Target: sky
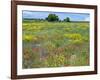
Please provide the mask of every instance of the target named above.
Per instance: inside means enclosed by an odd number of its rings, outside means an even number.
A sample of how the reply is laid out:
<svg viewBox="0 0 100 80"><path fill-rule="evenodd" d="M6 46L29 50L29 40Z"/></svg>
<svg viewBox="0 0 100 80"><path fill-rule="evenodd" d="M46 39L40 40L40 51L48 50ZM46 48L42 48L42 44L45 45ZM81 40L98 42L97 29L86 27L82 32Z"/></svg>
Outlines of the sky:
<svg viewBox="0 0 100 80"><path fill-rule="evenodd" d="M23 10L22 13L22 18L26 18L31 19L33 18L38 19L44 19L50 14L56 14L59 18L61 20L66 19L64 18L69 17L71 21L90 21L89 18L90 20L90 15L87 13L74 13L60 12L54 12L40 11L31 11Z"/></svg>

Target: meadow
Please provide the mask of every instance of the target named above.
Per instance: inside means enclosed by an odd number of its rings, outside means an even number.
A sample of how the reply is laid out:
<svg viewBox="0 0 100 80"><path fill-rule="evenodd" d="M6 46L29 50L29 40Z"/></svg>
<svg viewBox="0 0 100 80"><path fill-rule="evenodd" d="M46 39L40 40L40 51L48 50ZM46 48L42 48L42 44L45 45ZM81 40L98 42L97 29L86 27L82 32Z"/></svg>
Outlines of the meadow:
<svg viewBox="0 0 100 80"><path fill-rule="evenodd" d="M22 25L22 29L23 49L23 68L37 68L54 67L58 67L81 66L88 66L89 64L89 23L87 22L56 22L40 21L28 20L24 20Z"/></svg>

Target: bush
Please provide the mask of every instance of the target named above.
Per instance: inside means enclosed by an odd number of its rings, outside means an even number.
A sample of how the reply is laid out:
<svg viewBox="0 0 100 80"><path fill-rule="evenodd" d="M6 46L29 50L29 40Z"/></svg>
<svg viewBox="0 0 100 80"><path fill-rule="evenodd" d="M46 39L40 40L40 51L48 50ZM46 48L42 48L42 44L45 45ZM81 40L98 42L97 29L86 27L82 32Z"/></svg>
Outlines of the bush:
<svg viewBox="0 0 100 80"><path fill-rule="evenodd" d="M77 40L82 39L82 38L81 34L75 33L71 33L73 34L64 34L65 37L73 40Z"/></svg>
<svg viewBox="0 0 100 80"><path fill-rule="evenodd" d="M63 20L66 22L70 22L70 18L68 17Z"/></svg>
<svg viewBox="0 0 100 80"><path fill-rule="evenodd" d="M37 37L36 36L28 35L24 35L23 38L24 41L28 41L29 42L33 41L37 41Z"/></svg>

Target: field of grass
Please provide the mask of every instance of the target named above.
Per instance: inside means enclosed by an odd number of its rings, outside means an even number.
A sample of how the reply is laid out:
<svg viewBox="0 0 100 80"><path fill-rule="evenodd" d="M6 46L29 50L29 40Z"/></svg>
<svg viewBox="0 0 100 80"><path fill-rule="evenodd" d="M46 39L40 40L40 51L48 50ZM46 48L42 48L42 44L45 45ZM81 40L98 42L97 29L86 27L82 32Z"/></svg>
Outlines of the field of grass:
<svg viewBox="0 0 100 80"><path fill-rule="evenodd" d="M42 21L38 22L30 20L28 21L23 21L22 31L23 33L23 64L23 68L36 68L53 67L59 67L76 66L85 66L89 65L89 23L84 23L64 22L52 22Z"/></svg>

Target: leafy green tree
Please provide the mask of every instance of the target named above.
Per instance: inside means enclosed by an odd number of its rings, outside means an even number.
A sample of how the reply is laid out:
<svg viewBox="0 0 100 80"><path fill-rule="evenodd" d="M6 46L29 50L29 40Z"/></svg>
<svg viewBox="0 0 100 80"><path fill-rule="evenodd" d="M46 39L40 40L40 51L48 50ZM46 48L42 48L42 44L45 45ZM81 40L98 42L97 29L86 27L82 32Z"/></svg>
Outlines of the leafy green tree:
<svg viewBox="0 0 100 80"><path fill-rule="evenodd" d="M59 17L55 14L49 14L47 18L46 19L47 21L51 21L51 22L55 21L59 21Z"/></svg>
<svg viewBox="0 0 100 80"><path fill-rule="evenodd" d="M67 17L63 20L66 22L70 22L70 18L68 17Z"/></svg>

